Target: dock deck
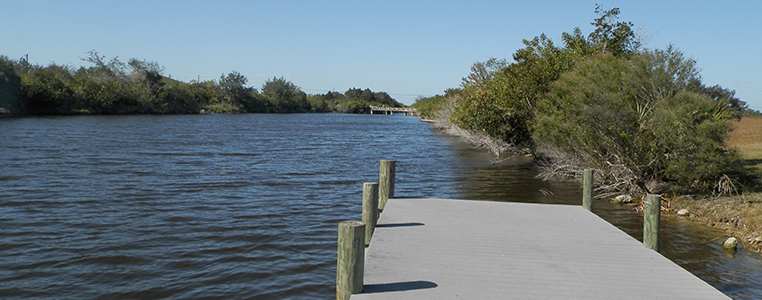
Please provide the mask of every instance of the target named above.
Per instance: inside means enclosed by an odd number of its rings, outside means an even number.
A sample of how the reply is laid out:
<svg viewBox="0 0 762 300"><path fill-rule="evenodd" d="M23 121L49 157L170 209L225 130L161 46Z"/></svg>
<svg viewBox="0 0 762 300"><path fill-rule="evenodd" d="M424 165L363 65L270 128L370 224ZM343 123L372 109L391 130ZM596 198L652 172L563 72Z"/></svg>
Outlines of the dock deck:
<svg viewBox="0 0 762 300"><path fill-rule="evenodd" d="M351 300L372 299L731 299L719 291L602 219L578 206L435 199L389 199L365 256L364 293L351 295Z"/></svg>

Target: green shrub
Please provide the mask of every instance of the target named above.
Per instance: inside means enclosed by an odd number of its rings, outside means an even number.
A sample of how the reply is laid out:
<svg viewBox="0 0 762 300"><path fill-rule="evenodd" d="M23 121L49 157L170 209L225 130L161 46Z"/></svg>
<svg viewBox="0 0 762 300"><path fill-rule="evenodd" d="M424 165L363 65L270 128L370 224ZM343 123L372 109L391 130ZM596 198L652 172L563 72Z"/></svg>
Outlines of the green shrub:
<svg viewBox="0 0 762 300"><path fill-rule="evenodd" d="M19 97L21 90L21 79L15 71L16 63L10 60L5 56L0 56L0 115L5 114L19 114L21 109L19 101Z"/></svg>
<svg viewBox="0 0 762 300"><path fill-rule="evenodd" d="M578 157L585 157L578 167L594 167L607 177L607 183L652 192L659 183L670 183L673 189L684 191L706 189L725 173L732 171L738 157L734 151L726 149L724 142L729 132L731 115L727 106L691 89L699 80L694 61L684 58L681 53L670 48L665 51L649 51L627 58L604 54L593 56L579 63L552 85L549 93L539 103L540 112L534 127L534 139L541 148L560 149Z"/></svg>

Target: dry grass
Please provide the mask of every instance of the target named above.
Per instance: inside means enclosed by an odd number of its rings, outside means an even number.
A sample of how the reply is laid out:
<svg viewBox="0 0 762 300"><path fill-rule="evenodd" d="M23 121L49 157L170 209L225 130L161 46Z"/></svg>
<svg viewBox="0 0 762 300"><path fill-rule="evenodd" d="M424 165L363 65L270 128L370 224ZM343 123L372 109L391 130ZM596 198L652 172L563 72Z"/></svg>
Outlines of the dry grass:
<svg viewBox="0 0 762 300"><path fill-rule="evenodd" d="M731 146L737 146L758 144L762 144L762 116L754 116L752 117L744 117L738 122L733 122L733 131L727 143Z"/></svg>
<svg viewBox="0 0 762 300"><path fill-rule="evenodd" d="M755 116L753 117L744 117L738 122L733 122L733 127L734 129L728 141L728 146L737 148L742 158L746 161L746 165L751 166L755 166L758 170L762 171L762 116Z"/></svg>

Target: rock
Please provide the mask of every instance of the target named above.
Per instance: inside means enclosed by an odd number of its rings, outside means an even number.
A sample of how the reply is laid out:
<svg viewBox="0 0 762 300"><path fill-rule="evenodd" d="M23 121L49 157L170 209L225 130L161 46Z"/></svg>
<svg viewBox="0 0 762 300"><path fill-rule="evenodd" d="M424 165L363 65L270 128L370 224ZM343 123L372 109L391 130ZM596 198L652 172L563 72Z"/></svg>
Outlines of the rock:
<svg viewBox="0 0 762 300"><path fill-rule="evenodd" d="M614 198L613 198L612 202L617 203L623 204L626 203L631 203L633 202L633 198L629 195L621 195Z"/></svg>
<svg viewBox="0 0 762 300"><path fill-rule="evenodd" d="M685 216L689 215L689 210L687 209L680 209L677 213L678 216Z"/></svg>
<svg viewBox="0 0 762 300"><path fill-rule="evenodd" d="M736 249L738 242L736 238L734 237L729 237L723 244L723 248L727 250L732 250Z"/></svg>

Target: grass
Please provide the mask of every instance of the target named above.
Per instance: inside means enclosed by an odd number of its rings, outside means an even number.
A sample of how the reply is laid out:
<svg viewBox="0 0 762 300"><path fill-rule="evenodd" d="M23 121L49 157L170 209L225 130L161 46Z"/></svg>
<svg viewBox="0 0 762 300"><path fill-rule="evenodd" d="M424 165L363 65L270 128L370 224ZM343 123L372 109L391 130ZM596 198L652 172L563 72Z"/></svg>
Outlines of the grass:
<svg viewBox="0 0 762 300"><path fill-rule="evenodd" d="M744 117L738 122L733 123L733 130L729 139L728 140L728 146L735 147L739 150L740 154L745 161L745 165L755 167L762 172L762 116L756 116L752 117Z"/></svg>
<svg viewBox="0 0 762 300"><path fill-rule="evenodd" d="M729 139L728 143L735 146L744 145L762 144L762 116L752 116L750 117L743 117L739 122L733 122L733 130Z"/></svg>

